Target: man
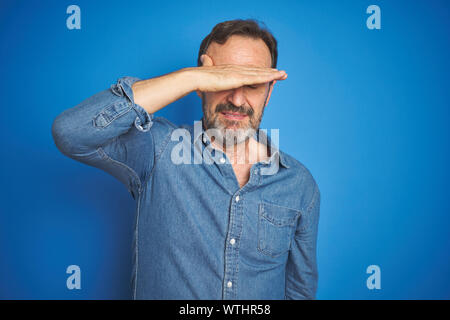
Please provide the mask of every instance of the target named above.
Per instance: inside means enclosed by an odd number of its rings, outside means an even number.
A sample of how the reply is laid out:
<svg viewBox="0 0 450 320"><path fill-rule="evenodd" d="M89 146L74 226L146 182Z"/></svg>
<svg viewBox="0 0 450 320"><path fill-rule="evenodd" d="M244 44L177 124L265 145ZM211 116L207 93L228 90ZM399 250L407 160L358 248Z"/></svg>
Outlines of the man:
<svg viewBox="0 0 450 320"><path fill-rule="evenodd" d="M264 108L268 104L275 82L287 79L287 72L277 70L277 43L272 34L252 20L233 20L218 24L202 42L198 57L198 67L188 67L156 78L145 80L129 77L122 78L108 90L102 91L61 114L53 121L52 132L56 145L62 153L74 159L108 172L124 183L136 202L135 249L132 286L134 299L315 299L317 283L316 244L320 202L319 189L311 174L302 164L273 146L259 127ZM201 126L186 125L179 128L164 118L152 116L156 111L194 91L202 98L203 116Z"/></svg>

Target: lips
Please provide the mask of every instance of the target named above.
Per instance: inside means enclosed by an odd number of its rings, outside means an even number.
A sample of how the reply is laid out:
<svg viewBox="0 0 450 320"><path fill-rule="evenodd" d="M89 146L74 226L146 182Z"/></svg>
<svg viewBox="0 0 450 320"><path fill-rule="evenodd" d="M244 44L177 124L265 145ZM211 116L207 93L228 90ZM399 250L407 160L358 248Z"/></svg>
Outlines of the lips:
<svg viewBox="0 0 450 320"><path fill-rule="evenodd" d="M246 118L247 116L248 115L234 112L221 112L222 115L226 118L232 120L241 120Z"/></svg>

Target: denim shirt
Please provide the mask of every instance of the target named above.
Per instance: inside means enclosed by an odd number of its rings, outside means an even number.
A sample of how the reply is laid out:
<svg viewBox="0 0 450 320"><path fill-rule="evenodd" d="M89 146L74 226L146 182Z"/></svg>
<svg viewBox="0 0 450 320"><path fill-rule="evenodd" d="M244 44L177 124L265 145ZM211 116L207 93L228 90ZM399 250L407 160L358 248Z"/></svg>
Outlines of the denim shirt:
<svg viewBox="0 0 450 320"><path fill-rule="evenodd" d="M57 148L66 156L109 173L122 182L136 202L132 286L134 299L315 299L318 277L316 257L316 246L320 204L320 195L318 187L310 172L301 163L277 148L273 151L269 161L262 161L252 165L248 182L241 188L228 158L220 150L211 148L210 138L202 127L196 131L193 125L177 126L162 117L156 117L135 103L131 86L138 78L122 77L108 89L98 93L58 115L52 124L52 134ZM181 154L186 157L180 162L177 156Z"/></svg>

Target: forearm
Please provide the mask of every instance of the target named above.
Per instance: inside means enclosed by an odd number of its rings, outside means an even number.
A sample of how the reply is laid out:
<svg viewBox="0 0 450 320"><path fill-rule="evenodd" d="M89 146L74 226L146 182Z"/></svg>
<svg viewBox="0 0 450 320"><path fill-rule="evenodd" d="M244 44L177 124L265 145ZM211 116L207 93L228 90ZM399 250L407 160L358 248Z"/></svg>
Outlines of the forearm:
<svg viewBox="0 0 450 320"><path fill-rule="evenodd" d="M193 68L185 68L165 75L149 79L135 82L132 86L132 89L135 103L143 107L148 113L152 114L173 102L196 90L196 83L195 72L193 72Z"/></svg>

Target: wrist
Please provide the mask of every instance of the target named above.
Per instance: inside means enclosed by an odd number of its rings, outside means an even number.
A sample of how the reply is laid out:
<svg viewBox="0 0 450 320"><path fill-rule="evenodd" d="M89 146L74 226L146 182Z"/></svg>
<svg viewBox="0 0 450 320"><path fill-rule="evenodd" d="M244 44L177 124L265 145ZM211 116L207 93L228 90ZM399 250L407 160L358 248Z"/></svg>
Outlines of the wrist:
<svg viewBox="0 0 450 320"><path fill-rule="evenodd" d="M188 87L188 91L190 92L199 90L200 84L199 79L199 75L196 67L188 67L180 70L180 76L182 79L183 83L187 85Z"/></svg>

